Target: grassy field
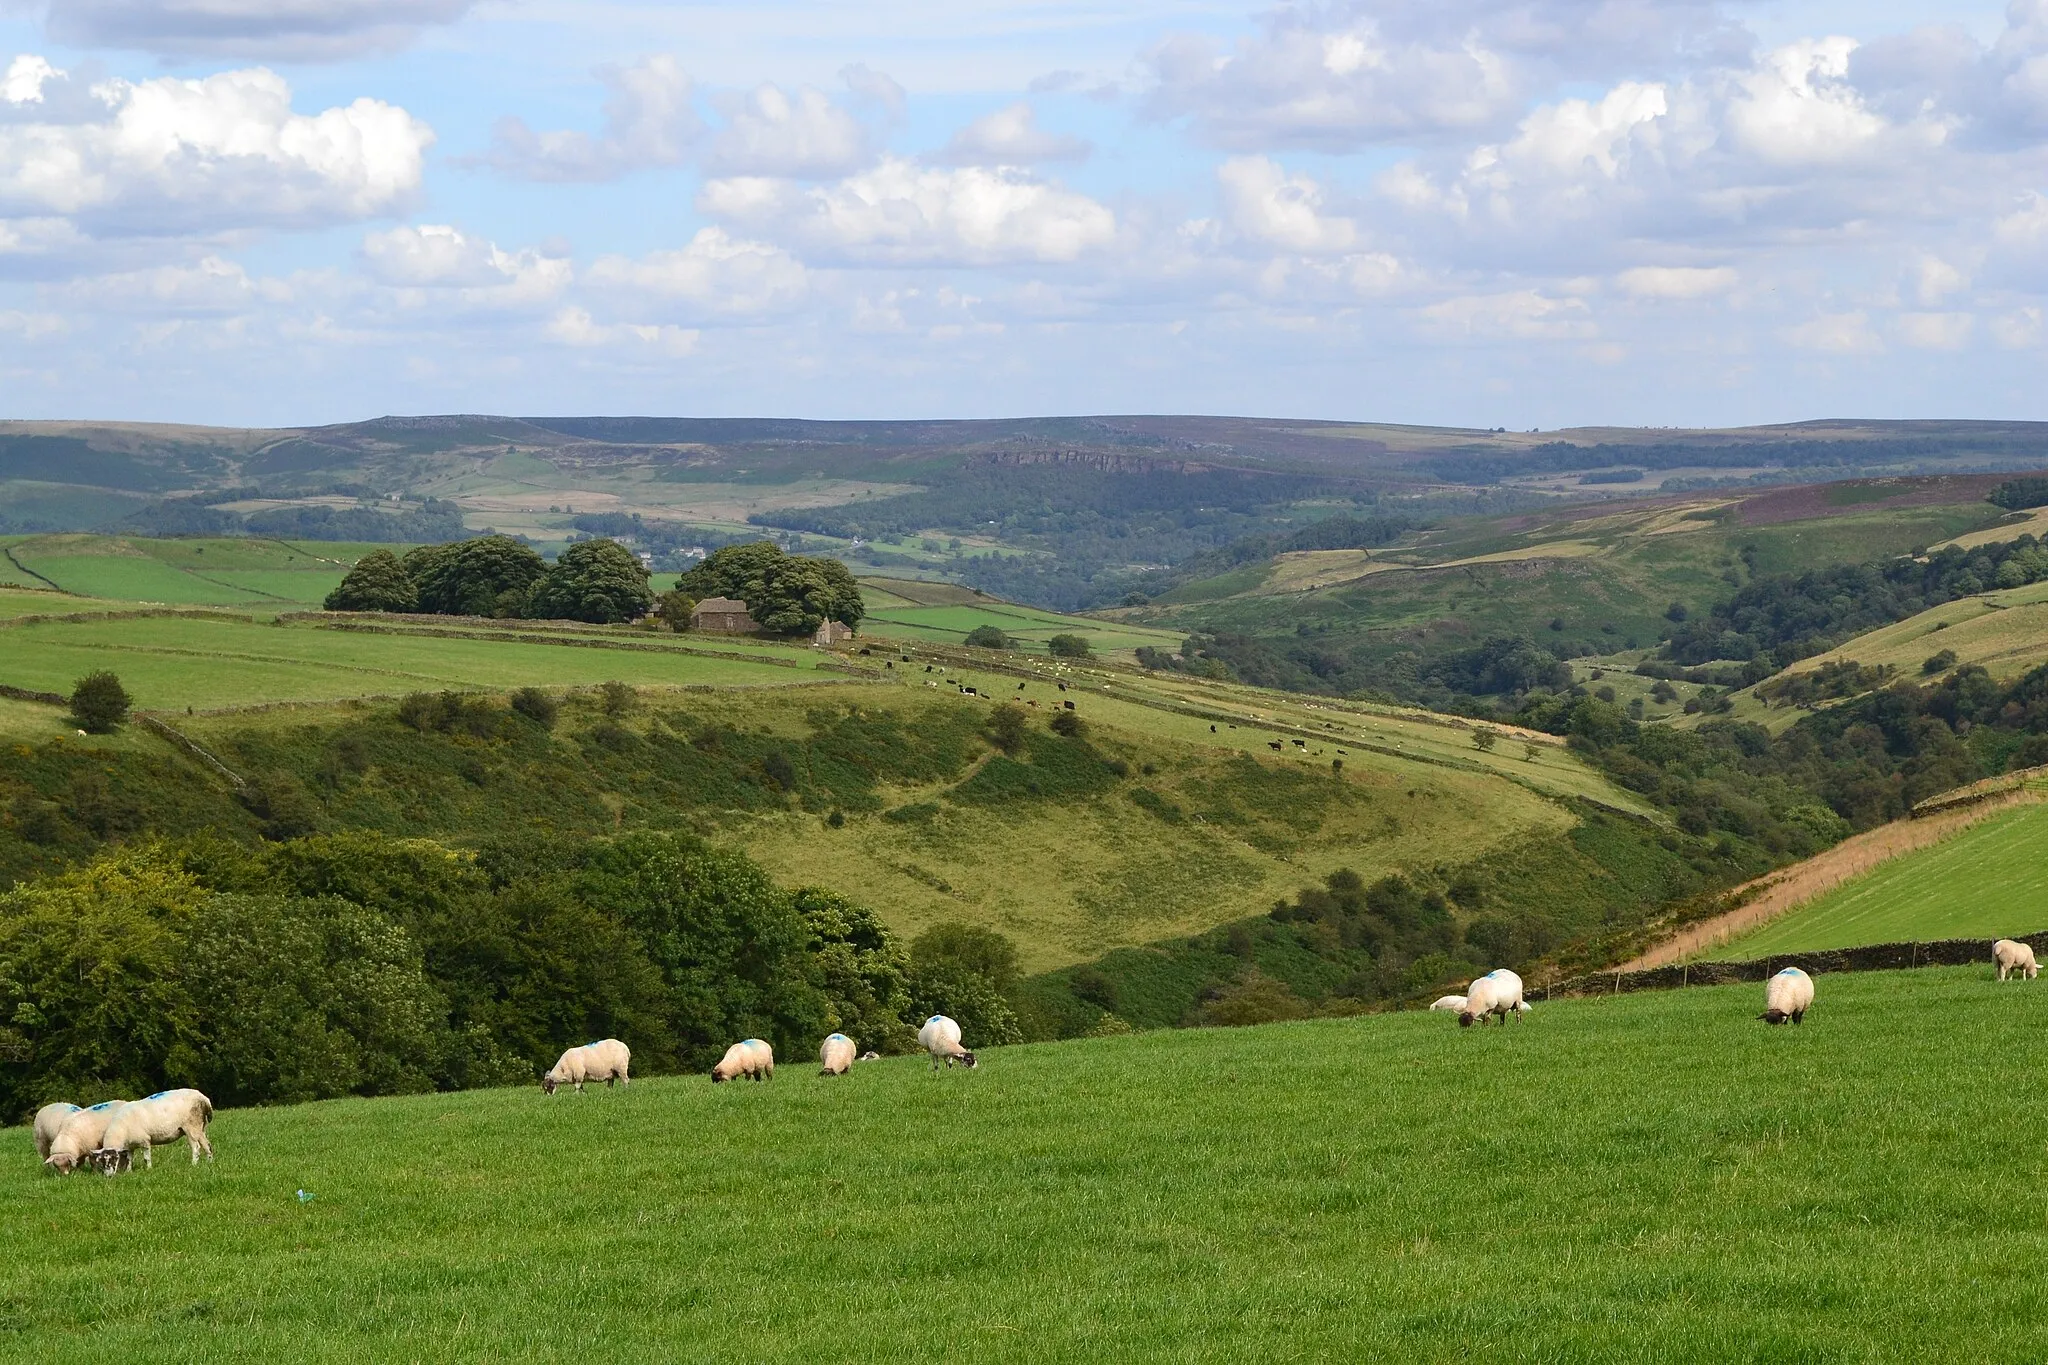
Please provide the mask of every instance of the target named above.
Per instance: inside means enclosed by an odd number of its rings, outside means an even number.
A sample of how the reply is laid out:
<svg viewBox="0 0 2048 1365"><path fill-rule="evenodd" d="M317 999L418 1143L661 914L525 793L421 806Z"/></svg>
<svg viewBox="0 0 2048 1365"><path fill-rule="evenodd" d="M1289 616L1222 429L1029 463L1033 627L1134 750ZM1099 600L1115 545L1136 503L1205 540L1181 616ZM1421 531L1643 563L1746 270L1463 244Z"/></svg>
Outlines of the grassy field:
<svg viewBox="0 0 2048 1365"><path fill-rule="evenodd" d="M814 679L819 656L805 650L762 646L725 650L716 658L680 651L697 646L668 637L648 637L649 650L579 648L536 634L533 643L406 634L369 634L318 628L314 623L262 624L247 617L196 615L101 621L31 623L7 628L0 682L36 690L68 692L75 679L99 667L115 670L139 705L146 708L214 708L450 689L501 690L530 685L571 687L613 679L644 685L774 685ZM767 664L770 657L796 664L795 668Z"/></svg>
<svg viewBox="0 0 2048 1365"><path fill-rule="evenodd" d="M215 605L290 609L317 605L341 580L354 557L340 552L363 547L303 545L263 539L186 539L128 538L82 535L53 535L18 538L6 548L21 568L8 565L14 582L30 582L23 569L78 597L172 605Z"/></svg>
<svg viewBox="0 0 2048 1365"><path fill-rule="evenodd" d="M977 627L993 625L1029 650L1043 652L1050 637L1063 633L1083 635L1097 653L1127 652L1145 644L1170 651L1177 649L1184 637L1181 632L1060 614L991 599L983 603L927 606L871 604L861 629L866 636L959 645Z"/></svg>
<svg viewBox="0 0 2048 1365"><path fill-rule="evenodd" d="M1912 940L2012 936L2048 929L2048 864L2041 852L2048 835L2048 805L2029 805L1972 826L1944 842L1895 859L1711 952L1713 957L1732 961L1777 953Z"/></svg>
<svg viewBox="0 0 2048 1365"><path fill-rule="evenodd" d="M1834 650L1799 662L1786 672L1811 671L1826 663L1850 660L1869 666L1888 664L1911 677L1920 677L1923 661L1942 650L1954 650L1959 664L1978 663L1998 679L2010 681L2048 660L2048 582L1958 599L1857 637Z"/></svg>
<svg viewBox="0 0 2048 1365"><path fill-rule="evenodd" d="M792 1057L772 1084L714 1087L699 1075L577 1096L506 1090L221 1113L213 1129L219 1161L195 1170L172 1148L155 1170L117 1179L43 1176L20 1127L0 1138L0 1283L12 1356L40 1361L702 1360L1468 1360L2018 1360L2038 1357L2048 1226L2032 1196L2048 1102L2010 1073L2048 1021L2048 993L1992 983L1988 967L1824 978L1806 1025L1773 1031L1753 1021L1762 993L1752 985L1547 1004L1510 1029L1460 1031L1443 1015L1413 1014L1230 1030L1181 1031L989 1051L979 1071L934 1074L915 1058L870 1063L829 1082Z"/></svg>

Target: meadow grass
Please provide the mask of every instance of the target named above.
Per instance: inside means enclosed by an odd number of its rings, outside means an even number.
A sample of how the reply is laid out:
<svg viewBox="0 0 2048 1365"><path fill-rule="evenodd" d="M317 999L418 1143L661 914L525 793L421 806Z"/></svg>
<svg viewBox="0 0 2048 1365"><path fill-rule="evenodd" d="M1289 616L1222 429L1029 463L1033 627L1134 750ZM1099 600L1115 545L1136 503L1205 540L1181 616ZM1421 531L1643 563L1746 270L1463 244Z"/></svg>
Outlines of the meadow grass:
<svg viewBox="0 0 2048 1365"><path fill-rule="evenodd" d="M193 615L96 622L33 623L8 629L0 683L66 693L77 678L99 667L114 670L141 707L216 707L435 690L587 685L611 679L646 685L739 685L784 684L814 679L815 658L799 651L782 651L802 668L775 667L738 656L729 659L679 653L589 649L561 645L322 630L311 624L270 625Z"/></svg>
<svg viewBox="0 0 2048 1365"><path fill-rule="evenodd" d="M2048 581L1957 599L1858 636L1828 652L1799 661L1778 676L1812 671L1827 663L1853 661L1867 666L1890 665L1909 678L1922 678L1922 664L1930 657L1944 650L1955 652L1957 665L1978 664L2000 681L2010 681L2048 661Z"/></svg>
<svg viewBox="0 0 2048 1365"><path fill-rule="evenodd" d="M2041 853L2048 836L2048 804L2030 804L1973 825L1938 844L1894 859L1713 951L1712 957L1735 960L1779 953L1913 940L2015 936L2048 928L2048 861Z"/></svg>
<svg viewBox="0 0 2048 1365"><path fill-rule="evenodd" d="M0 1136L0 1309L15 1358L51 1362L494 1360L731 1361L1473 1360L2035 1360L2048 1298L2048 1219L2034 1196L2046 1099L2011 1075L2048 1018L2040 986L1998 986L1987 967L1824 977L1804 1026L1767 1029L1755 985L1543 1004L1514 1026L1461 1032L1445 1015L1410 1014L1224 1030L1166 1032L986 1051L980 1071L933 1073L921 1059L885 1060L826 1081L805 1056L786 1058L774 1082L713 1087L704 1076L641 1080L626 1090L544 1098L533 1088L224 1112L213 1126L218 1162L193 1169L180 1149L121 1179L44 1176L20 1127Z"/></svg>
<svg viewBox="0 0 2048 1365"><path fill-rule="evenodd" d="M861 625L864 635L958 644L976 627L991 625L1041 650L1051 636L1064 633L1083 635L1097 651L1129 650L1145 644L1170 650L1177 649L1184 637L1180 632L1055 613L1012 604L992 602L984 605L873 607Z"/></svg>

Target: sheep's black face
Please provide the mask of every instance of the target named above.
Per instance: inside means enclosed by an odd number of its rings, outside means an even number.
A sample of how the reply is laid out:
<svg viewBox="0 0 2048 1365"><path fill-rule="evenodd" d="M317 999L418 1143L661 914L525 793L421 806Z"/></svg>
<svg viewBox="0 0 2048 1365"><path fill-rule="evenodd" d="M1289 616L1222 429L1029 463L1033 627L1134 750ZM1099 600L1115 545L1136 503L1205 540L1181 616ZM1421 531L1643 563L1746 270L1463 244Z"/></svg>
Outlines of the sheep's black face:
<svg viewBox="0 0 2048 1365"><path fill-rule="evenodd" d="M1784 1023L1789 1016L1783 1011L1773 1007L1757 1017L1770 1025L1779 1025Z"/></svg>
<svg viewBox="0 0 2048 1365"><path fill-rule="evenodd" d="M974 1053L970 1051L963 1051L960 1059L965 1067L972 1070L978 1066L978 1059Z"/></svg>
<svg viewBox="0 0 2048 1365"><path fill-rule="evenodd" d="M712 1083L716 1084L721 1083L727 1079L724 1075L719 1072L718 1070L714 1069L711 1074Z"/></svg>
<svg viewBox="0 0 2048 1365"><path fill-rule="evenodd" d="M1468 1028L1475 1022L1475 1015L1468 1011L1460 1013L1459 1018L1459 1024L1461 1028Z"/></svg>
<svg viewBox="0 0 2048 1365"><path fill-rule="evenodd" d="M556 1091L558 1082L551 1077L544 1077L542 1084L542 1088L545 1095L552 1095Z"/></svg>

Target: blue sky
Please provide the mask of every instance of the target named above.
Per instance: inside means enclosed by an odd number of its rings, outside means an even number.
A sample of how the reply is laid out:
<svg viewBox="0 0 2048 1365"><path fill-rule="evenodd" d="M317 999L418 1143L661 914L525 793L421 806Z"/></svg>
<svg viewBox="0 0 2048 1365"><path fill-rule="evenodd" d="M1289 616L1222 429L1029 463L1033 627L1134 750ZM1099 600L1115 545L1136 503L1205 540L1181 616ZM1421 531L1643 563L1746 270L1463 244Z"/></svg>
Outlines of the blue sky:
<svg viewBox="0 0 2048 1365"><path fill-rule="evenodd" d="M1834 415L2048 417L2048 0L1986 5L1686 0L1387 0L1290 5L1078 0L736 0L732 3L566 3L562 0L0 0L0 415L293 425L395 412L620 413L885 417L1194 411L1495 426L1736 424Z"/></svg>

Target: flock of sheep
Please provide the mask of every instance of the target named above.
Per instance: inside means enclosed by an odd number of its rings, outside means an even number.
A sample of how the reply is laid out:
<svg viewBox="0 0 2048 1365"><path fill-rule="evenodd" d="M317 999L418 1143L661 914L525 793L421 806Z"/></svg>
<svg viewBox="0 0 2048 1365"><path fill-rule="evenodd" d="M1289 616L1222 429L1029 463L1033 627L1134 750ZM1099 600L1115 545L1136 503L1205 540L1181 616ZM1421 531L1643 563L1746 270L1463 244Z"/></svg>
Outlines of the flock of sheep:
<svg viewBox="0 0 2048 1365"><path fill-rule="evenodd" d="M35 1114L34 1135L38 1154L46 1166L62 1175L88 1163L110 1176L130 1169L137 1150L150 1168L152 1146L186 1138L193 1163L214 1154L206 1132L214 1107L203 1093L189 1088L160 1092L137 1101L106 1101L87 1107L61 1102L45 1105ZM541 1081L545 1095L570 1085L580 1093L585 1083L630 1084L630 1048L610 1038L566 1050ZM1508 969L1496 969L1471 982L1465 994L1440 997L1429 1009L1456 1011L1461 1028L1494 1017L1504 1026L1508 1016L1530 1012L1521 977ZM1786 967L1766 981L1764 1022L1800 1024L1816 998L1813 978L1800 968ZM743 1078L761 1081L773 1078L775 1064L772 1046L760 1039L747 1039L731 1045L710 1073L713 1084ZM945 1015L933 1015L919 1028L918 1041L931 1057L933 1067L978 1066L976 1055L962 1045L960 1025ZM2000 982L2017 973L2026 980L2039 975L2034 951L2025 943L2001 938L1992 947ZM857 1061L875 1060L873 1051L857 1057L855 1041L837 1031L827 1036L820 1047L821 1076L845 1075Z"/></svg>
<svg viewBox="0 0 2048 1365"><path fill-rule="evenodd" d="M91 1164L109 1177L131 1168L134 1153L140 1150L146 1168L153 1166L151 1147L186 1137L194 1165L203 1151L210 1162L214 1154L206 1130L214 1109L206 1095L190 1088L159 1092L136 1102L109 1100L87 1107L61 1102L45 1105L35 1114L34 1135L38 1155L51 1170L67 1175L81 1164Z"/></svg>

